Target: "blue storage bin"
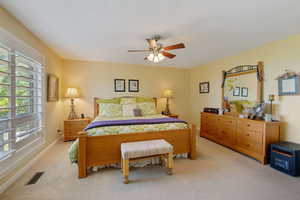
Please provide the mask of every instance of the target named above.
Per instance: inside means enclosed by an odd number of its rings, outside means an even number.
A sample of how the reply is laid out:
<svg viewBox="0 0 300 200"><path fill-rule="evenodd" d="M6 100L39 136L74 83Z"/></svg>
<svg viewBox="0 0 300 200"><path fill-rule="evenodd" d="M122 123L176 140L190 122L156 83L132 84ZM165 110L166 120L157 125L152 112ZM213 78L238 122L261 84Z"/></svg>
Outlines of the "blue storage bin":
<svg viewBox="0 0 300 200"><path fill-rule="evenodd" d="M281 143L271 144L270 154L270 163L271 167L292 176L299 176L300 174L300 145L295 143L287 142L279 142Z"/></svg>

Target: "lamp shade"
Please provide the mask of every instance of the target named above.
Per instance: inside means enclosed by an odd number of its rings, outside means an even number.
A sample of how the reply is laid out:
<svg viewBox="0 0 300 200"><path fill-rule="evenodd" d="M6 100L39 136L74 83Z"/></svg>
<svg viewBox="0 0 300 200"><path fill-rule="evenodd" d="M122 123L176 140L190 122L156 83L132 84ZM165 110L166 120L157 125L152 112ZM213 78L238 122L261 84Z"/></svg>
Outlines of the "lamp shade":
<svg viewBox="0 0 300 200"><path fill-rule="evenodd" d="M170 98L174 95L173 94L172 90L165 90L163 93L163 97L166 98Z"/></svg>
<svg viewBox="0 0 300 200"><path fill-rule="evenodd" d="M78 98L79 96L79 94L76 88L68 88L66 93L65 96L65 97L70 98Z"/></svg>

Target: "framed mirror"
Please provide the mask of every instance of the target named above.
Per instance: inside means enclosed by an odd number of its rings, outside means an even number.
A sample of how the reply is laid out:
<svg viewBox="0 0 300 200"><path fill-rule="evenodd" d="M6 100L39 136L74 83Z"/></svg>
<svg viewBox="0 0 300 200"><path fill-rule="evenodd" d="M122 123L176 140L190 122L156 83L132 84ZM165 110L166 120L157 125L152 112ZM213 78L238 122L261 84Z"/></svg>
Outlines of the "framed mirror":
<svg viewBox="0 0 300 200"><path fill-rule="evenodd" d="M226 110L227 114L238 115L243 112L244 109L254 107L263 102L262 96L263 88L263 62L258 62L258 65L246 65L238 66L233 68L228 71L223 71L222 94L222 108Z"/></svg>

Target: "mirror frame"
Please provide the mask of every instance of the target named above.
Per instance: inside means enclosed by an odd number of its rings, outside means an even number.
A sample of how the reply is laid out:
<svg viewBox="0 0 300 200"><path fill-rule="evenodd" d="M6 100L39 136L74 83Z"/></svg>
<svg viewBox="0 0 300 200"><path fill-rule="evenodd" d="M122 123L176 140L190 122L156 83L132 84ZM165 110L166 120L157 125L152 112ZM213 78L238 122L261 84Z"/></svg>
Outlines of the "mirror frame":
<svg viewBox="0 0 300 200"><path fill-rule="evenodd" d="M258 103L262 103L263 99L263 91L264 71L264 63L261 61L259 61L257 65L242 65L234 67L231 69L227 71L222 71L222 78L223 76L222 85L222 108L224 109L225 100L224 95L224 90L225 82L226 78L244 75L246 74L255 73L257 74L257 101Z"/></svg>

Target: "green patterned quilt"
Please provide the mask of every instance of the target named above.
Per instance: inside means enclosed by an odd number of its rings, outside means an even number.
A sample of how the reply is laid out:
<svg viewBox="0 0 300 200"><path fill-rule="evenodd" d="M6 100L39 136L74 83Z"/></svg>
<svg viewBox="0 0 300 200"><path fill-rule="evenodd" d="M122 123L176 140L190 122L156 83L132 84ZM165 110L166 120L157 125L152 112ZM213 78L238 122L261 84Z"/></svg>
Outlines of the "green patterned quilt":
<svg viewBox="0 0 300 200"><path fill-rule="evenodd" d="M184 123L164 123L162 124L155 124L137 125L115 126L111 126L95 128L91 129L87 131L89 136L104 135L123 134L128 133L143 132L154 131L171 130L175 130L188 128L188 125ZM159 118L166 117L166 116L159 114L155 114L157 115L151 115L139 117L116 117L112 118L106 117L99 117L101 116L96 117L94 121L118 120L139 119ZM78 144L78 140L76 140L71 146L69 150L69 157L72 163L76 163L77 161Z"/></svg>

